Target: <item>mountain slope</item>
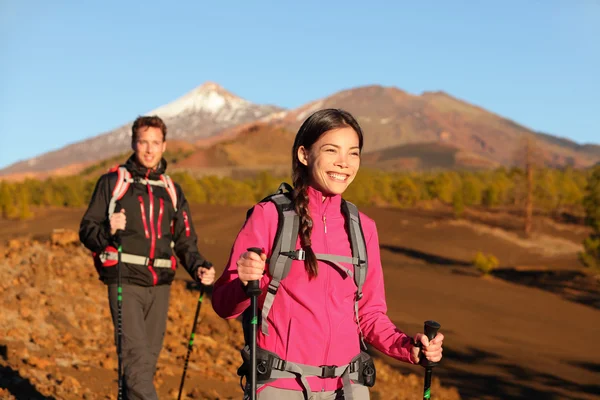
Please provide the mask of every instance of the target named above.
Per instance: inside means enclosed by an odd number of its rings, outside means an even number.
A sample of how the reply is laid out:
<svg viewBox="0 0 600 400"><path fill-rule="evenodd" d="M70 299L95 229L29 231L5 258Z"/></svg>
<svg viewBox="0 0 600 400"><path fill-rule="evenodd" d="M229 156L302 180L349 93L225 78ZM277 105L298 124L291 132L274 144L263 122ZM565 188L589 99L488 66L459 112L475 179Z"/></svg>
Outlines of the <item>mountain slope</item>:
<svg viewBox="0 0 600 400"><path fill-rule="evenodd" d="M374 85L345 90L295 109L269 115L261 120L282 125L295 132L303 120L316 110L324 108L340 108L348 110L357 118L365 133L365 151L369 152L406 144L436 142L446 144L504 165L518 164L519 160L515 158L525 136L535 137L547 166L560 166L571 165L577 167L589 166L600 159L600 146L592 145L578 145L568 140L538 133L500 116L442 92L426 92L420 95L413 95L399 89Z"/></svg>
<svg viewBox="0 0 600 400"><path fill-rule="evenodd" d="M260 105L254 104L227 91L215 83L207 82L178 99L144 115L157 115L164 119L168 127L168 139L177 139L193 142L199 139L209 137L227 128L240 124L253 121L270 114L281 110L281 108L269 105ZM116 129L38 156L31 159L15 163L0 171L0 175L35 173L60 168L72 164L82 164L91 163L123 153L130 148L132 121Z"/></svg>
<svg viewBox="0 0 600 400"><path fill-rule="evenodd" d="M488 168L502 165L506 166L521 165L525 138L533 138L540 159L548 166L557 167L572 166L578 168L591 166L600 161L600 146L593 144L580 145L570 140L534 131L505 118L443 92L425 92L420 95L414 95L394 87L366 86L341 91L291 110L283 110L276 107L255 105L228 92L216 84L208 82L177 100L151 112L163 116L169 127L169 139L179 139L194 143L199 149L197 154L191 154L179 167L192 170L202 168L206 174L213 168L255 169L263 165L268 168L276 162L285 165L294 135L302 122L314 111L324 108L343 108L356 116L365 133L364 155L371 154L364 160L379 168L394 169L463 168ZM0 171L0 175L39 171L43 167L73 171L69 164L83 165L123 153L129 146L130 135L128 125L116 130L19 164ZM249 142L247 137L253 137L256 142Z"/></svg>

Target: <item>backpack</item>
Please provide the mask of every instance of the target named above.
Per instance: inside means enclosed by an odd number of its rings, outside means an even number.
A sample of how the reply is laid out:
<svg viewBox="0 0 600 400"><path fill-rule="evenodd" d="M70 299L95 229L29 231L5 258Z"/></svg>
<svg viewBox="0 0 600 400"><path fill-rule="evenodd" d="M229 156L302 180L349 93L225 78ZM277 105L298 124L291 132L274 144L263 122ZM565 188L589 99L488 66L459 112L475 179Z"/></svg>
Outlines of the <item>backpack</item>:
<svg viewBox="0 0 600 400"><path fill-rule="evenodd" d="M279 378L295 378L299 380L309 399L312 393L305 377L316 376L323 378L342 377L345 397L351 398L350 378L368 387L374 386L376 373L374 362L367 352L358 314L358 302L362 297L362 288L367 276L368 264L365 240L361 225L359 212L355 205L342 199L341 209L345 217L351 243L352 257L328 254L315 254L317 260L326 261L353 278L357 288L355 298L354 308L356 321L363 350L345 366L311 366L280 359L276 354L257 347L257 384L261 385ZM278 223L271 254L268 263L269 272L272 278L270 282L259 318L262 333L268 336L268 327L267 318L282 280L288 275L293 260L305 260L304 249L295 249L299 230L300 219L294 209L291 195L293 188L284 181L276 192L264 198L261 202L271 201L276 207L278 214ZM252 309L248 308L242 315L242 324L244 333L245 345L241 351L243 362L236 373L240 376L240 386L244 377L250 382L250 344L252 340L251 331L253 323ZM346 268L339 262L353 263L353 271ZM247 211L246 220L251 216L254 206Z"/></svg>
<svg viewBox="0 0 600 400"><path fill-rule="evenodd" d="M123 166L118 166L109 170L109 172L117 172L118 174L116 183L113 189L111 198L108 209L108 217L110 218L114 212L116 206L116 202L120 200L128 190L130 184L135 181L139 183L162 187L166 189L172 201L175 212L177 212L177 194L175 186L171 178L165 174L160 174L160 180L148 180L144 178L133 179L130 172Z"/></svg>
<svg viewBox="0 0 600 400"><path fill-rule="evenodd" d="M164 187L168 193L176 213L177 211L177 194L175 186L171 178L165 174L160 175L160 180L151 180L143 178L133 178L130 172L123 165L119 165L110 169L109 172L117 172L117 178L108 207L108 219L112 216L115 211L117 202L124 196L132 182L147 184L154 186ZM92 252L92 257L97 270L99 273L102 267L110 267L115 266L118 262L117 249L112 246L107 246L101 253ZM137 255L122 253L122 261L135 264L144 265L148 265L148 258ZM176 269L176 261L174 257L170 259L158 259L154 260L153 267Z"/></svg>
<svg viewBox="0 0 600 400"><path fill-rule="evenodd" d="M300 219L294 209L291 194L293 190L289 184L282 182L276 192L264 198L261 202L271 201L276 207L279 216L276 234L274 240L272 254L268 261L269 272L272 278L267 291L261 314L261 329L264 335L268 335L268 327L267 318L281 282L289 273L293 260L304 260L305 254L304 249L295 249L300 223ZM317 259L330 263L348 276L352 276L357 288L355 299L355 313L356 321L360 328L358 317L358 302L362 297L362 288L366 278L368 268L368 264L365 240L360 221L358 208L352 203L342 199L342 211L346 218L347 230L350 234L352 257L328 254L315 254ZM343 266L340 262L352 263L354 267L353 271ZM251 326L244 324L245 337ZM247 220L253 212L254 206L246 214ZM360 338L364 346L362 331L360 331Z"/></svg>

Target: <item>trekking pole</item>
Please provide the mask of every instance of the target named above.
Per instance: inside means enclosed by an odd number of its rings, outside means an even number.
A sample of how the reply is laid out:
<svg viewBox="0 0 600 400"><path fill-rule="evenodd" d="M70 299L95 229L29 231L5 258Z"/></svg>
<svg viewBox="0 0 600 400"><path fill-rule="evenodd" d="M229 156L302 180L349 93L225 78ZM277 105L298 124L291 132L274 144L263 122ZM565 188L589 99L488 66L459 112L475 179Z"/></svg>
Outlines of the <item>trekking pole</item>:
<svg viewBox="0 0 600 400"><path fill-rule="evenodd" d="M423 396L423 400L427 400L430 399L430 390L432 374L432 370L438 363L427 360L422 353L421 349L420 365L425 368L424 389ZM434 339L437 333L441 326L440 324L431 320L429 320L424 322L424 330L425 334L430 341Z"/></svg>
<svg viewBox="0 0 600 400"><path fill-rule="evenodd" d="M122 357L122 270L122 250L121 237L118 229L115 235L115 242L117 246L118 253L117 274L117 310L118 308L117 317L117 342L118 364L118 400L122 400L123 392L123 380Z"/></svg>
<svg viewBox="0 0 600 400"><path fill-rule="evenodd" d="M248 281L246 289L246 293L251 299L252 318L251 321L251 334L252 338L250 346L251 366L251 400L256 400L256 395L257 385L256 381L257 369L256 348L257 336L258 308L258 297L262 292L260 288L258 280ZM262 249L253 247L247 249L248 251L253 252L259 255L262 253Z"/></svg>
<svg viewBox="0 0 600 400"><path fill-rule="evenodd" d="M193 323L191 334L189 339L187 352L183 370L183 373L180 385L178 399L179 400L181 399L182 392L186 375L190 354L193 346L195 335L195 330L196 328L205 290L205 286L202 284L200 284L201 288L200 293L198 300ZM209 269L212 267L212 263L207 261L200 267L203 268Z"/></svg>

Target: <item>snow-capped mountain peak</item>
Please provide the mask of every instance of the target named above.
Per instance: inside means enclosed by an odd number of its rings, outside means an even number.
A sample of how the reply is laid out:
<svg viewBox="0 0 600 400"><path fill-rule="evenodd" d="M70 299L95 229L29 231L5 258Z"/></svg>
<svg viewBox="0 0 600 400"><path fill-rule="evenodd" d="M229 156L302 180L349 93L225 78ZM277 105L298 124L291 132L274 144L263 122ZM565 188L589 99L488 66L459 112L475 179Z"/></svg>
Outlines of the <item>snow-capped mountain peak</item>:
<svg viewBox="0 0 600 400"><path fill-rule="evenodd" d="M148 113L147 115L157 115L164 119L188 113L203 112L214 115L223 114L218 119L229 120L238 112L248 107L251 103L227 91L217 84L213 82L207 82L202 85L194 89L178 99Z"/></svg>
<svg viewBox="0 0 600 400"><path fill-rule="evenodd" d="M278 106L256 104L239 97L229 92L216 83L212 82L207 82L175 100L144 115L157 115L163 119L168 127L168 138L185 141L193 143L200 139L216 135L225 130L236 125L255 121L270 114L283 110ZM2 172L7 173L39 171L57 168L74 163L85 163L103 159L129 151L131 140L131 121L117 128L31 159L16 163L6 168Z"/></svg>

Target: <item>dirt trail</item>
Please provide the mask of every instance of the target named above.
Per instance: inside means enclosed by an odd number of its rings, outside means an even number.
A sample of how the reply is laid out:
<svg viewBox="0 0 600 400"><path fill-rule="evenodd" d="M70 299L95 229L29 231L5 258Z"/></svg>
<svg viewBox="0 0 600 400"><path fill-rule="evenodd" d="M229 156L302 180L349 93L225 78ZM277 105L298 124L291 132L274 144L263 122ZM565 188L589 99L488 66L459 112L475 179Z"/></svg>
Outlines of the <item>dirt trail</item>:
<svg viewBox="0 0 600 400"><path fill-rule="evenodd" d="M600 399L600 347L595 344L600 332L600 284L579 267L575 250L586 229L542 220L538 225L538 233L552 237L573 251L541 252L529 245L517 242L514 235L508 240L495 230L481 229L482 219L457 223L439 211L365 208L364 212L377 222L380 236L389 315L398 326L411 334L422 329L424 319L434 319L441 323L446 336L444 362L433 371L445 386L456 386L462 399ZM192 213L201 238L199 247L215 264L219 274L229 255L230 247L243 221L246 207L195 206ZM26 223L0 221L0 242L26 232L32 237L47 238L52 228L77 228L83 210L55 210ZM193 314L197 293L185 289L186 275L182 273L175 286L174 316L172 324L177 345L165 346L165 359L183 357L185 352L175 348L185 342ZM383 367L373 398L389 399L399 392L387 388L409 387L411 379L418 394L423 372L421 368L398 363L380 355L402 373L415 373L401 381ZM502 269L489 278L480 277L469 263L477 251L495 254L500 260ZM74 376L80 383L91 381L102 383L110 382L112 371L94 367L89 371L74 370ZM239 395L234 381L203 380L223 398ZM179 369L166 363L174 375L165 371L159 374L165 388L178 386ZM220 349L223 358L237 357L234 334L222 337L230 353ZM238 329L216 318L212 329L233 330ZM106 332L109 328L107 318L98 331ZM197 374L192 380L199 383L206 374ZM3 311L10 302L3 292ZM236 365L229 365L225 370L234 374ZM6 371L0 374L21 374L21 370ZM539 245L551 246L558 242L550 240ZM502 224L517 225L503 217ZM4 350L10 352L17 346L13 343ZM95 285L93 277L88 274L89 285ZM26 269L30 261L18 261ZM499 228L498 224L490 224L489 228ZM204 336L213 337L208 330ZM201 396L210 396L205 390Z"/></svg>

